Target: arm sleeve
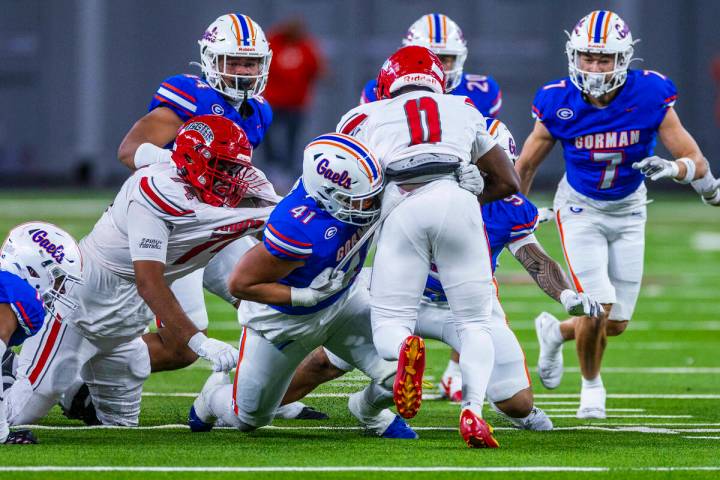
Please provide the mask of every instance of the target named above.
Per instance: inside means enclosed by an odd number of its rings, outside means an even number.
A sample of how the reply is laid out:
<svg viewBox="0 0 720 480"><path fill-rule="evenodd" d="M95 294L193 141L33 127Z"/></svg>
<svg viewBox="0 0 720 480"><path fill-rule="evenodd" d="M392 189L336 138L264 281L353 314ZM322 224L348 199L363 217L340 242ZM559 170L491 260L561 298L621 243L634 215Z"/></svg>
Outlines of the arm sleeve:
<svg viewBox="0 0 720 480"><path fill-rule="evenodd" d="M511 229L509 245L511 245L521 241L527 237L533 235L537 227L539 221L539 217L537 209L532 203L523 197L523 203L518 206L507 205L508 210L512 209L513 215L513 223Z"/></svg>
<svg viewBox="0 0 720 480"><path fill-rule="evenodd" d="M162 263L166 263L167 251L167 246L169 235L169 229L165 221L160 218L144 206L133 200L128 207L128 218L132 219L128 224L128 237L130 253L132 261L146 260L157 261Z"/></svg>

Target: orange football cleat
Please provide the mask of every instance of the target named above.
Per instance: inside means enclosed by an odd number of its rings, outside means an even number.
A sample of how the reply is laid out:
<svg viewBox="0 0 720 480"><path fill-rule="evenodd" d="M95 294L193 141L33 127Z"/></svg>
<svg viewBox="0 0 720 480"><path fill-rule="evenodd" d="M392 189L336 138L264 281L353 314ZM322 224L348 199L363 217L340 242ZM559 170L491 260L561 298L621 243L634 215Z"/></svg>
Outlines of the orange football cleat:
<svg viewBox="0 0 720 480"><path fill-rule="evenodd" d="M412 418L416 415L420 408L422 400L422 380L425 367L425 345L423 339L414 335L406 338L403 343L398 361L398 367L393 390L393 398L399 415L405 418Z"/></svg>
<svg viewBox="0 0 720 480"><path fill-rule="evenodd" d="M474 414L469 408L462 411L460 418L460 433L467 445L471 448L498 448L499 444L493 436L493 428L483 419Z"/></svg>

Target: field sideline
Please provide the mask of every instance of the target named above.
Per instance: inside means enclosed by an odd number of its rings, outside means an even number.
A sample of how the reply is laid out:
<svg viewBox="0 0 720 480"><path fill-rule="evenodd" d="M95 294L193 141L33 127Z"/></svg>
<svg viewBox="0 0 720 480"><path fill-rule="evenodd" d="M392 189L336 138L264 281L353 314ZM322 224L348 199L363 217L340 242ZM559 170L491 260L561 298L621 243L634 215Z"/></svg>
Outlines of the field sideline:
<svg viewBox="0 0 720 480"><path fill-rule="evenodd" d="M576 420L580 377L573 343L565 347L566 374L560 389L545 391L534 374L538 351L532 320L542 309L562 317L562 309L544 295L508 254L502 254L498 271L500 294L511 324L525 349L539 405L548 412L557 427L555 432L537 433L516 431L488 411L487 418L496 427L501 449L490 451L469 451L457 433L458 406L444 401L427 400L418 416L410 422L422 438L415 442L382 440L361 432L346 408L347 395L362 388L365 380L357 371L319 388L305 402L330 414L330 420L319 422L279 421L250 435L222 428L206 434L191 434L184 424L190 404L210 371L204 361L184 370L153 375L145 385L140 428L86 428L78 422L65 420L57 409L35 429L42 445L0 447L0 478L43 478L92 479L102 473L104 478L357 478L410 476L423 479L466 478L598 479L671 478L720 478L720 317L720 210L702 205L695 196L661 197L649 205L644 285L634 319L623 336L610 340L602 375L608 391L608 419L591 422ZM4 236L11 226L31 219L55 222L80 238L87 233L112 198L112 193L38 192L0 193L0 230ZM211 336L235 343L240 335L232 308L207 294ZM436 384L447 362L447 347L430 341L428 375ZM549 253L564 264L554 224L544 224L537 235Z"/></svg>

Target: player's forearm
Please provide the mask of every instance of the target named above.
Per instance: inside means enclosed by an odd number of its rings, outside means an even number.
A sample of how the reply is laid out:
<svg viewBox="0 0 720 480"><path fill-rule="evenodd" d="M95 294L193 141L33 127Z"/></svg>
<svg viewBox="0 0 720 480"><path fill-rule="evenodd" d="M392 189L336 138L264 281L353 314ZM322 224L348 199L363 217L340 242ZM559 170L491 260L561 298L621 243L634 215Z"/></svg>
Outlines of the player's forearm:
<svg viewBox="0 0 720 480"><path fill-rule="evenodd" d="M538 244L529 244L522 247L515 253L515 257L517 258L539 287L549 296L559 302L561 293L564 290L572 288L560 265L547 255Z"/></svg>
<svg viewBox="0 0 720 480"><path fill-rule="evenodd" d="M480 203L484 204L505 198L518 192L519 186L519 179L513 170L513 176L511 177L494 178L486 182L485 187L479 198Z"/></svg>
<svg viewBox="0 0 720 480"><path fill-rule="evenodd" d="M518 174L520 178L520 192L525 195L528 195L534 179L537 169L537 165L533 165L528 162L523 162L521 163L519 159L515 167Z"/></svg>
<svg viewBox="0 0 720 480"><path fill-rule="evenodd" d="M247 285L236 281L229 284L229 289L231 294L238 299L252 301L260 303L276 305L291 305L291 290L289 286L274 282L272 283L262 283Z"/></svg>
<svg viewBox="0 0 720 480"><path fill-rule="evenodd" d="M161 319L166 328L175 335L179 342L183 344L187 343L193 335L199 332L198 328L194 325L182 308L172 292L162 278L159 282L137 280L137 288L139 294L157 317Z"/></svg>

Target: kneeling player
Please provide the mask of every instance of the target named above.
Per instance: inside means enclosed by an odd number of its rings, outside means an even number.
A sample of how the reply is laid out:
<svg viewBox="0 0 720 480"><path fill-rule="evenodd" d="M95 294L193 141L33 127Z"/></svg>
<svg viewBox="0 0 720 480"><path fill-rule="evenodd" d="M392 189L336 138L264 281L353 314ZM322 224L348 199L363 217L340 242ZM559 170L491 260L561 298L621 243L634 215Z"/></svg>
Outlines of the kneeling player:
<svg viewBox="0 0 720 480"><path fill-rule="evenodd" d="M78 247L72 236L63 230L51 224L40 222L31 222L15 227L10 233L0 251L0 358L4 359L8 347L23 344L37 343L39 339L35 335L42 327L46 318L65 317L78 306L66 297L74 285L81 283L82 261ZM5 404L2 396L4 385L0 381L0 443L17 444L38 443L29 429L9 432Z"/></svg>
<svg viewBox="0 0 720 480"><path fill-rule="evenodd" d="M362 424L375 433L386 438L418 438L400 417L385 408L392 404L392 387L396 366L378 357L372 338L368 290L355 281L367 255L367 243L353 257L346 268L330 275L379 214L379 196L383 188L383 174L380 165L369 150L351 137L341 134L327 134L316 138L305 148L302 178L291 193L281 201L271 215L264 233L264 242L248 252L237 265L230 280L230 289L233 295L243 300L239 309L239 319L244 328L239 348L240 354L234 385L224 384L215 376L211 376L190 411L189 424L194 431L209 430L217 418L246 432L269 424L299 364L316 347L323 345L373 379L367 388L350 396L349 408Z"/></svg>

